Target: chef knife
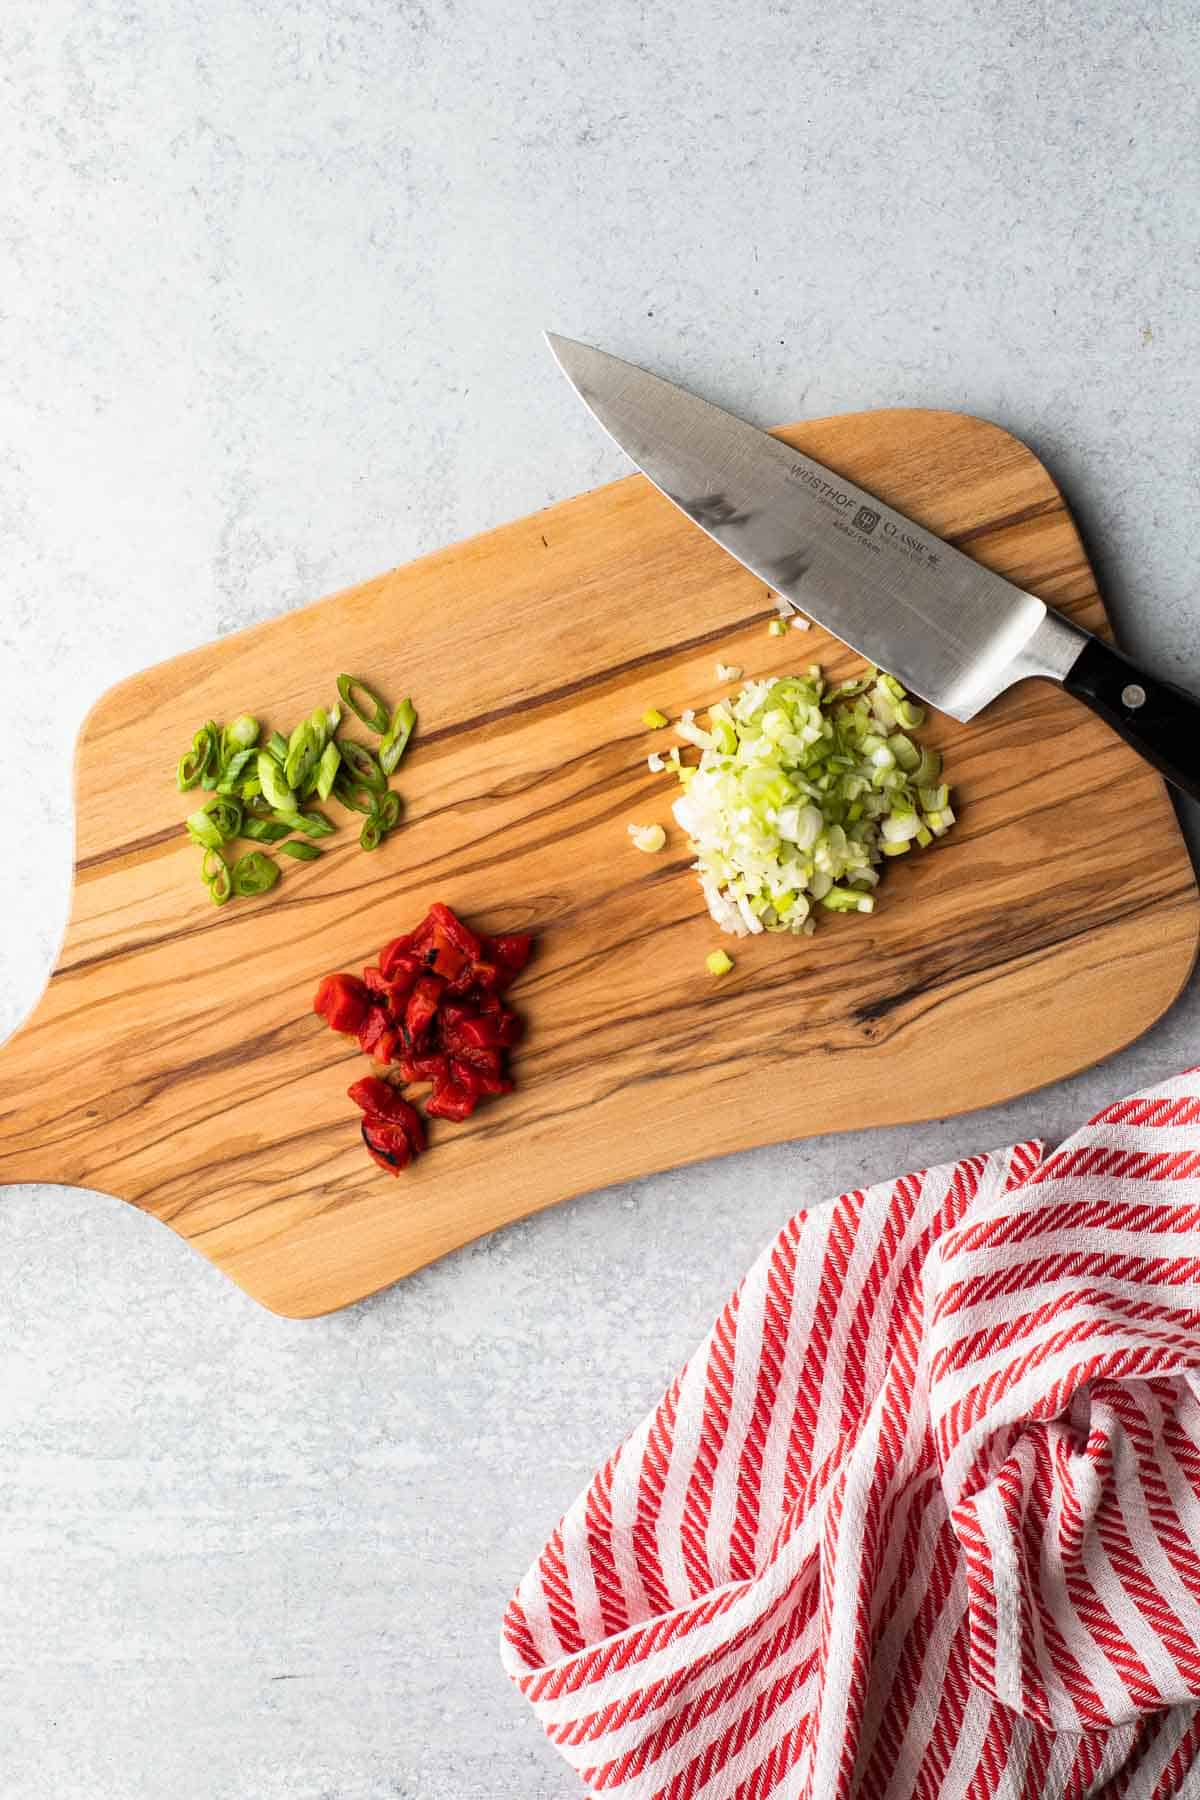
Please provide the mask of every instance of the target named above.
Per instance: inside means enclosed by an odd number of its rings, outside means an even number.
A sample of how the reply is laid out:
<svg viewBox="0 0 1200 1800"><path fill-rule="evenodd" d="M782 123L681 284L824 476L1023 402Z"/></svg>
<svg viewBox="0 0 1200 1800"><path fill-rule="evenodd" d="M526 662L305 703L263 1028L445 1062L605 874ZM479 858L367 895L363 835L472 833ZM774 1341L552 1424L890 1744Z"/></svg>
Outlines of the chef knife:
<svg viewBox="0 0 1200 1800"><path fill-rule="evenodd" d="M1013 683L1032 676L1054 680L1088 705L1180 789L1200 799L1200 701L1151 675L1032 595L985 568L861 488L764 432L658 376L594 347L547 332L547 340L562 369L598 421L663 494L730 554L788 600L933 706L965 723Z"/></svg>

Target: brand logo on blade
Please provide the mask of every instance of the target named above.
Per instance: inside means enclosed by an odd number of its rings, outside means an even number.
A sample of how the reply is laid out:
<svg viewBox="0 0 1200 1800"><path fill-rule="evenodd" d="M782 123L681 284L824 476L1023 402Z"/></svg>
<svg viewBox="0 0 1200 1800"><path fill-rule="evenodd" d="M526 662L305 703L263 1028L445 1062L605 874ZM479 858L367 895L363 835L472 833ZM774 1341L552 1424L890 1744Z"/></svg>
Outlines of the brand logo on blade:
<svg viewBox="0 0 1200 1800"><path fill-rule="evenodd" d="M877 512L866 506L860 506L853 520L853 525L867 533L873 532L879 523L881 517Z"/></svg>

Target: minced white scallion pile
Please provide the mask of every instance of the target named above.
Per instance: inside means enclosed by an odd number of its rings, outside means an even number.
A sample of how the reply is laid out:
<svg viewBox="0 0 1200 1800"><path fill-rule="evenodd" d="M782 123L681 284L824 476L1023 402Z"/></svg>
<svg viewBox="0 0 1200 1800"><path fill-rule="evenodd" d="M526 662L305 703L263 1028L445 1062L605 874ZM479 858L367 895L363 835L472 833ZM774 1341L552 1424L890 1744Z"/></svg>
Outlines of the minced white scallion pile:
<svg viewBox="0 0 1200 1800"><path fill-rule="evenodd" d="M748 682L734 699L712 705L705 730L686 712L675 730L702 752L698 766L684 765L676 749L666 759L685 789L672 811L699 856L695 865L711 914L722 930L741 936L764 931L812 933L815 906L834 912L872 912L882 859L929 846L955 822L937 751L918 746L911 735L924 721L924 713L894 677L871 669L861 678L829 687L815 664L804 676Z"/></svg>

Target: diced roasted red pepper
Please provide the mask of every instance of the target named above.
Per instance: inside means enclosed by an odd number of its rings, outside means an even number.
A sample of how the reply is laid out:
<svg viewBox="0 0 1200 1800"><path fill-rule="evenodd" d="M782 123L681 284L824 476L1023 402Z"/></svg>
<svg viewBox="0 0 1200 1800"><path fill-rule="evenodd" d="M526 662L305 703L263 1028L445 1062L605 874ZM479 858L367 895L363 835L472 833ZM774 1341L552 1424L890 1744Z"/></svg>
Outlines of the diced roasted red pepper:
<svg viewBox="0 0 1200 1800"><path fill-rule="evenodd" d="M419 958L407 953L400 953L388 965L387 976L389 1002L398 1017L403 1011L404 1003L422 972L422 965Z"/></svg>
<svg viewBox="0 0 1200 1800"><path fill-rule="evenodd" d="M390 1026L380 1037L371 1053L374 1060L384 1065L394 1063L403 1052L404 1045L400 1028Z"/></svg>
<svg viewBox="0 0 1200 1800"><path fill-rule="evenodd" d="M425 1055L401 1055L397 1060L397 1068L403 1080L411 1082L429 1082L435 1085L447 1079L449 1074L449 1064L447 1055L437 1053Z"/></svg>
<svg viewBox="0 0 1200 1800"><path fill-rule="evenodd" d="M454 1079L452 1071L450 1079L438 1085L424 1105L427 1116L444 1118L450 1120L461 1121L471 1116L477 1103L477 1095L462 1082Z"/></svg>
<svg viewBox="0 0 1200 1800"><path fill-rule="evenodd" d="M362 1119L361 1131L364 1143L373 1160L381 1167L397 1176L412 1160L413 1150L406 1132L401 1126L368 1114Z"/></svg>
<svg viewBox="0 0 1200 1800"><path fill-rule="evenodd" d="M374 1055L383 1039L394 1030L387 1010L381 1004L371 1007L369 1012L358 1032L359 1047L366 1055Z"/></svg>
<svg viewBox="0 0 1200 1800"><path fill-rule="evenodd" d="M521 1041L524 1033L524 1020L513 1011L502 1008L498 1015L499 1043L506 1048L511 1048Z"/></svg>
<svg viewBox="0 0 1200 1800"><path fill-rule="evenodd" d="M349 1034L357 1033L367 1016L370 1005L369 991L363 982L356 977L343 973L334 973L323 978L317 988L313 1003L314 1011L325 1019L332 1029Z"/></svg>
<svg viewBox="0 0 1200 1800"><path fill-rule="evenodd" d="M425 1133L420 1114L398 1091L391 1083L381 1077L369 1076L356 1081L348 1090L348 1097L369 1116L401 1127L408 1137L413 1151L418 1152L425 1148Z"/></svg>
<svg viewBox="0 0 1200 1800"><path fill-rule="evenodd" d="M397 958L408 954L417 934L410 933L392 938L379 954L379 966L387 979L393 979L393 966Z"/></svg>
<svg viewBox="0 0 1200 1800"><path fill-rule="evenodd" d="M498 1049L503 1043L503 1016L470 1014L456 1023L456 1035L459 1042L480 1049Z"/></svg>
<svg viewBox="0 0 1200 1800"><path fill-rule="evenodd" d="M423 975L416 983L408 999L404 1017L404 1029L410 1053L420 1051L429 1027L437 1013L441 998L442 984L434 975Z"/></svg>
<svg viewBox="0 0 1200 1800"><path fill-rule="evenodd" d="M454 1060L497 1076L501 1075L503 1068L503 1052L495 1048L478 1048L465 1043L459 1043L451 1053Z"/></svg>
<svg viewBox="0 0 1200 1800"><path fill-rule="evenodd" d="M381 969L376 965L368 965L363 972L363 983L373 995L385 995L388 990L389 984Z"/></svg>
<svg viewBox="0 0 1200 1800"><path fill-rule="evenodd" d="M515 1084L511 1078L503 1075L499 1070L491 1070L474 1064L466 1065L466 1070L471 1075L474 1088L481 1097L505 1094L512 1091ZM464 1068L463 1064L457 1061L451 1067Z"/></svg>
<svg viewBox="0 0 1200 1800"><path fill-rule="evenodd" d="M432 935L439 934L461 952L463 956L471 960L477 960L481 953L481 939L449 907L441 903L434 903L429 910L425 924Z"/></svg>
<svg viewBox="0 0 1200 1800"><path fill-rule="evenodd" d="M523 969L529 961L533 940L531 934L501 934L490 939L489 943L495 959L516 973Z"/></svg>

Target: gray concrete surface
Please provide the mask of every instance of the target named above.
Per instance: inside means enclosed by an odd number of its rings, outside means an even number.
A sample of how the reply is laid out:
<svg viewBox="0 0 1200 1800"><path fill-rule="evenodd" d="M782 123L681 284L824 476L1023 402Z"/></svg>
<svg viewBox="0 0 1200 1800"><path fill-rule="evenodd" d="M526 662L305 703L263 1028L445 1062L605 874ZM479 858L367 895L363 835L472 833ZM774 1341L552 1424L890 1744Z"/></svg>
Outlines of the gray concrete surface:
<svg viewBox="0 0 1200 1800"><path fill-rule="evenodd" d="M963 407L1003 422L1041 450L1076 505L1125 640L1165 674L1200 686L1195 540L1200 368L1195 100L1200 31L1189 1L943 4L569 0L9 0L0 17L0 759L5 875L0 903L0 1030L16 1024L44 981L64 918L70 837L69 747L86 704L123 673L622 471L548 362L538 334L548 324L647 361L763 422L896 402ZM1096 1105L1195 1058L1200 1006L1194 989L1146 1040L1090 1074L1004 1108L946 1122L789 1146L595 1195L480 1243L347 1314L304 1326L269 1317L152 1223L107 1199L70 1190L6 1191L0 1199L0 1792L8 1800L566 1800L574 1784L500 1675L494 1643L507 1590L596 1461L653 1399L750 1257L791 1209L838 1187L1038 1130L1055 1138Z"/></svg>

